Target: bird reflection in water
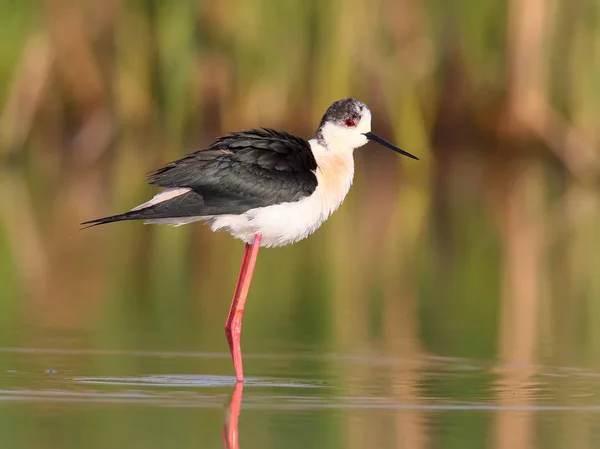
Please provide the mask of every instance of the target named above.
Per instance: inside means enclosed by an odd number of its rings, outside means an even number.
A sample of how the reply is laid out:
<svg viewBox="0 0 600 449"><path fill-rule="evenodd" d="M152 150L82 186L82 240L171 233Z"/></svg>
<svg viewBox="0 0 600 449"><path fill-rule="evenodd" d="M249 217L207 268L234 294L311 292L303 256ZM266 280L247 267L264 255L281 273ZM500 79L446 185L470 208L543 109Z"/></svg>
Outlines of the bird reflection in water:
<svg viewBox="0 0 600 449"><path fill-rule="evenodd" d="M241 409L241 405L243 394L243 382L237 382L229 402L227 412L225 423L222 434L224 446L227 449L239 449L238 420Z"/></svg>

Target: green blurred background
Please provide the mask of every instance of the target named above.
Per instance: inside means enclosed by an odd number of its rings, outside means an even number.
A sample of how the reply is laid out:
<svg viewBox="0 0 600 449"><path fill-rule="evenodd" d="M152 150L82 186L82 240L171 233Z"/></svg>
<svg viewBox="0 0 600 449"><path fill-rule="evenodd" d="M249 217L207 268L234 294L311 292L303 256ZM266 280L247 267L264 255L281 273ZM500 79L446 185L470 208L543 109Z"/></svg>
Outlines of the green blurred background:
<svg viewBox="0 0 600 449"><path fill-rule="evenodd" d="M310 138L329 103L346 96L358 97L373 110L373 131L422 159L414 162L372 145L356 150L356 180L345 203L315 235L293 246L261 251L245 315L243 342L245 354L303 351L349 354L384 351L397 357L416 358L428 355L472 358L502 364L541 364L600 366L600 202L599 198L600 4L595 0L399 0L217 0L213 1L107 0L1 0L0 15L0 345L17 347L133 349L227 352L223 328L244 245L201 225L172 228L125 223L79 232L79 222L127 210L157 192L144 183L144 174L168 161L208 145L218 134L260 126L280 128ZM231 374L229 365L219 362L214 371Z"/></svg>

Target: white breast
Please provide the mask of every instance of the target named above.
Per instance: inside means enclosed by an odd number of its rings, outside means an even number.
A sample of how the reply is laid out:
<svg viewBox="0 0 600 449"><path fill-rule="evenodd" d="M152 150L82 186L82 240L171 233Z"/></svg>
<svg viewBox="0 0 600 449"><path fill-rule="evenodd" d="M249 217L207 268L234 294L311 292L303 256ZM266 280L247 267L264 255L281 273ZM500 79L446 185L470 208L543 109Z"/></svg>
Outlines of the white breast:
<svg viewBox="0 0 600 449"><path fill-rule="evenodd" d="M299 201L252 209L240 215L229 215L213 216L208 220L213 231L223 230L228 232L235 237L248 243L252 242L255 234L262 233L262 239L261 246L269 247L282 246L296 242L305 238L314 232L341 204L348 192L352 183L354 171L354 163L351 151L341 154L337 152L333 152L319 145L314 139L310 142L318 167L315 173L319 184L313 194Z"/></svg>

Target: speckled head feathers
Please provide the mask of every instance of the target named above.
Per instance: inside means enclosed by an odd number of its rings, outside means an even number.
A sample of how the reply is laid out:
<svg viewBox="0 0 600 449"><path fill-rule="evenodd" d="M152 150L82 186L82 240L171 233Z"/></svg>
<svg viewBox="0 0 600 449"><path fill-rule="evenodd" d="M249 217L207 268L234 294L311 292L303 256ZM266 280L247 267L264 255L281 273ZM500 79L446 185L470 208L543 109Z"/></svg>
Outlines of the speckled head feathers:
<svg viewBox="0 0 600 449"><path fill-rule="evenodd" d="M323 116L316 133L316 139L322 146L339 151L350 151L363 145L368 141L363 133L369 132L371 128L371 114L369 108L362 102L353 98L344 98L333 103L327 110Z"/></svg>
<svg viewBox="0 0 600 449"><path fill-rule="evenodd" d="M340 125L343 125L345 121L349 119L357 122L362 118L363 111L368 110L367 106L362 102L353 98L344 98L333 103L327 110L323 116L319 126L319 128L323 127L325 123L330 122Z"/></svg>

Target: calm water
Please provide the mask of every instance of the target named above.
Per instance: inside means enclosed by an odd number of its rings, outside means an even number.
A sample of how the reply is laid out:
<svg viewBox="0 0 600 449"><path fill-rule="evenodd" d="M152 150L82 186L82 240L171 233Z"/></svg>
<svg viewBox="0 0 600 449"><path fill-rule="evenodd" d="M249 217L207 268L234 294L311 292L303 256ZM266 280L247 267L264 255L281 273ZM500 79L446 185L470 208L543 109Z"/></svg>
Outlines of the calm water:
<svg viewBox="0 0 600 449"><path fill-rule="evenodd" d="M0 427L5 448L39 448L215 448L228 447L253 448L583 448L600 446L600 372L577 366L527 365L504 366L486 361L418 355L412 358L400 358L384 351L336 355L311 346L267 354L248 353L244 361L248 378L243 388L235 386L228 353L217 353L2 347L0 351Z"/></svg>

